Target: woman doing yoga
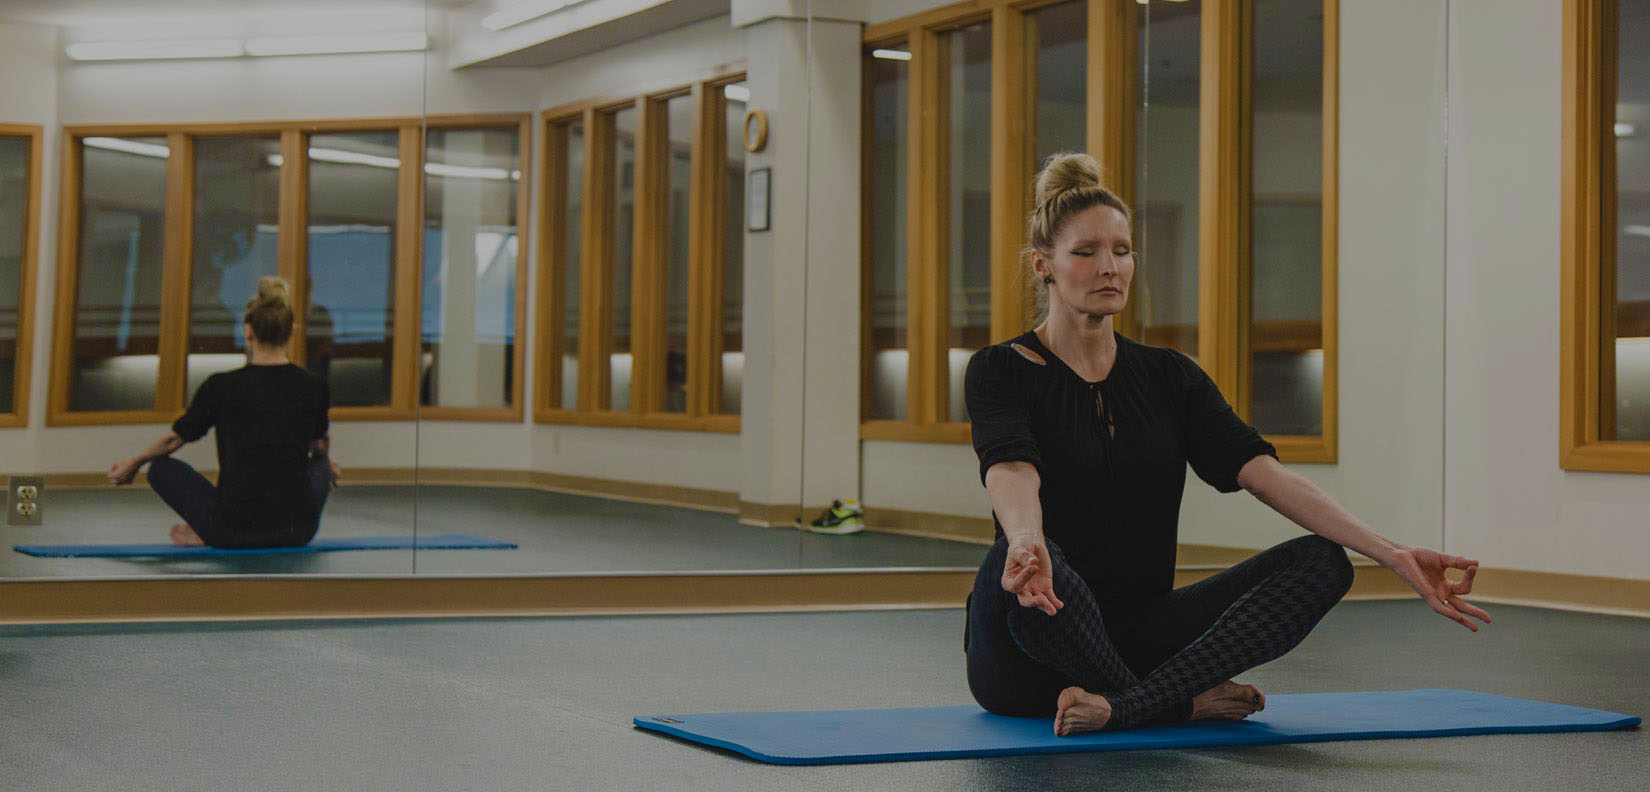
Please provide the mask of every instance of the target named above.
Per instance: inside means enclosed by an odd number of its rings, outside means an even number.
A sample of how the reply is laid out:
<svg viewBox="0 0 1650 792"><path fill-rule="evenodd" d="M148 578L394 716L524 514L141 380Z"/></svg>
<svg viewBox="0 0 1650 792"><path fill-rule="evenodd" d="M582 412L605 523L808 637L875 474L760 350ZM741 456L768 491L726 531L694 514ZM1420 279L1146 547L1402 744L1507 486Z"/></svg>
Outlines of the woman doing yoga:
<svg viewBox="0 0 1650 792"><path fill-rule="evenodd" d="M1264 708L1264 694L1231 678L1294 649L1350 588L1353 572L1343 546L1392 569L1437 612L1473 630L1490 615L1467 601L1478 562L1383 539L1309 481L1281 466L1271 445L1236 416L1206 373L1175 350L1144 345L1114 333L1112 317L1124 309L1136 265L1128 206L1101 185L1098 163L1085 154L1052 156L1039 176L1030 227L1029 265L1047 297L1047 319L1032 331L975 353L966 370L965 393L980 470L996 519L996 540L980 569L969 602L965 640L969 687L982 707L997 714L1052 717L1057 735L1195 720L1238 720ZM1287 541L1204 581L1173 589L1178 514L1188 462L1196 475L1223 493L1242 489L1313 534ZM1459 582L1444 577L1449 568L1465 570Z"/></svg>
<svg viewBox="0 0 1650 792"><path fill-rule="evenodd" d="M173 525L170 536L175 544L232 548L283 547L306 545L318 530L321 510L341 471L329 457L329 390L325 380L290 362L285 349L295 322L287 282L279 278L265 276L244 311L244 332L250 359L245 367L210 376L197 390L187 411L160 440L143 453L112 465L107 478L116 485L129 484L143 465L148 462L151 488L186 522ZM217 488L188 464L169 456L186 443L196 440L215 427L220 476Z"/></svg>

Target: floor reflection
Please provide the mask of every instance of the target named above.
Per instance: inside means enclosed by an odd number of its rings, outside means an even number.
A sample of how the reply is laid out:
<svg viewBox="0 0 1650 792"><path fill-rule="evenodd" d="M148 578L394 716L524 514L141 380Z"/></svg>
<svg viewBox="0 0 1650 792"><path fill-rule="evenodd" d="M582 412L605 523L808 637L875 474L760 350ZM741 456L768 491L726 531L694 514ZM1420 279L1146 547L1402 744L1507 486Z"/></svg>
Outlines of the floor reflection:
<svg viewBox="0 0 1650 792"><path fill-rule="evenodd" d="M207 574L401 574L418 573L461 574L541 574L546 573L872 567L976 567L985 550L981 545L868 531L847 536L818 535L790 529L741 526L733 515L561 493L501 488L457 487L362 486L337 489L328 501L319 538L459 533L515 542L520 549L419 551L360 551L184 559L51 559L26 557L9 549L13 544L160 543L175 516L147 489L52 491L47 521L43 526L12 529L0 558L0 578Z"/></svg>

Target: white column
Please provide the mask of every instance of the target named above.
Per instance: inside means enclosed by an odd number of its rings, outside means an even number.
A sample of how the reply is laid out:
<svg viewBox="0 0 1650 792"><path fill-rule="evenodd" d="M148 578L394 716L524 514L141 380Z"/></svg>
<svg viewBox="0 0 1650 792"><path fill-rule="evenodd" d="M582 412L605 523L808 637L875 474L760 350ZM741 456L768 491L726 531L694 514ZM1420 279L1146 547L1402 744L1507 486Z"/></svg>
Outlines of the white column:
<svg viewBox="0 0 1650 792"><path fill-rule="evenodd" d="M766 148L747 159L747 172L770 168L770 230L745 233L745 361L742 434L743 455L742 501L763 504L803 503L809 510L836 498L857 497L859 489L859 349L861 26L856 20L806 18L806 3L734 2L733 21L747 31L747 84L751 92L750 106L768 114L769 134Z"/></svg>

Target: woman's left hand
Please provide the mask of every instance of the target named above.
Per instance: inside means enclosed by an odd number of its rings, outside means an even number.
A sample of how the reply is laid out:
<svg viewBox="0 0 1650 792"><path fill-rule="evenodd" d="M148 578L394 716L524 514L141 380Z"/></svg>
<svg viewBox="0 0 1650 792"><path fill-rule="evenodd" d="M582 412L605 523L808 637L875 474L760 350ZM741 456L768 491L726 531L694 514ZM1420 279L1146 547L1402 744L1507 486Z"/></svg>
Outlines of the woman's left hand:
<svg viewBox="0 0 1650 792"><path fill-rule="evenodd" d="M1388 566L1418 593L1434 611L1461 624L1476 633L1479 626L1468 619L1469 615L1485 623L1491 623L1490 614L1461 598L1470 592L1479 562L1464 557L1448 555L1426 548L1416 547L1405 547L1393 553ZM1465 573L1461 582L1450 581L1445 575L1445 569L1461 569Z"/></svg>

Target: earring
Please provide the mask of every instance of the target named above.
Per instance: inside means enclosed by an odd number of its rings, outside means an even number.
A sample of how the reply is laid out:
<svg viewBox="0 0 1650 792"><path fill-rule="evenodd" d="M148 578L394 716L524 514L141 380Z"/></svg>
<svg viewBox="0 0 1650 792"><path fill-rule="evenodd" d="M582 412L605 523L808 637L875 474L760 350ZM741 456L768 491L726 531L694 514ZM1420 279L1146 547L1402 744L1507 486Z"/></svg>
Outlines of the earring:
<svg viewBox="0 0 1650 792"><path fill-rule="evenodd" d="M1050 276L1044 276L1043 282L1047 285L1053 285L1054 279Z"/></svg>

